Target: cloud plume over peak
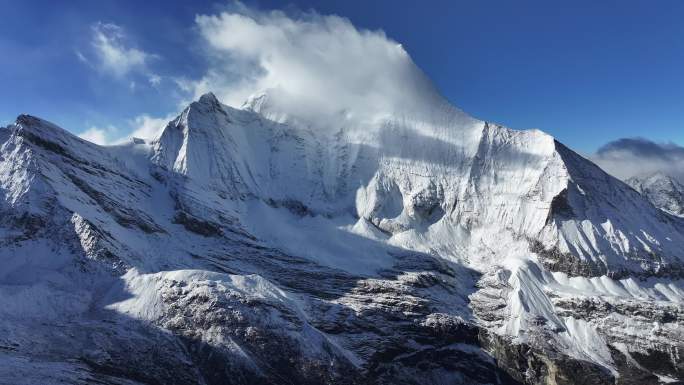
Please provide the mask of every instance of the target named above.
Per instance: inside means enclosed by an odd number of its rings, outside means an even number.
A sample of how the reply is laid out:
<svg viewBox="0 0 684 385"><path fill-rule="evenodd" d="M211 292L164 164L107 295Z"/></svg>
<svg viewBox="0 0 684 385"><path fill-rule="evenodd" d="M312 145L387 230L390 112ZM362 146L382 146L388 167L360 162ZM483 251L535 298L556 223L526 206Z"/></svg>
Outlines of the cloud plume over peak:
<svg viewBox="0 0 684 385"><path fill-rule="evenodd" d="M331 116L335 115L362 119L371 118L378 114L421 109L440 99L431 83L415 65L401 45L387 37L383 32L357 29L348 19L309 12L292 16L280 11L257 11L236 3L231 9L216 15L200 15L196 17L196 24L205 42L212 65L203 78L193 83L192 90L195 98L204 92L213 91L223 102L238 107L251 96L267 91L270 106L276 105L282 111L309 118L311 114Z"/></svg>

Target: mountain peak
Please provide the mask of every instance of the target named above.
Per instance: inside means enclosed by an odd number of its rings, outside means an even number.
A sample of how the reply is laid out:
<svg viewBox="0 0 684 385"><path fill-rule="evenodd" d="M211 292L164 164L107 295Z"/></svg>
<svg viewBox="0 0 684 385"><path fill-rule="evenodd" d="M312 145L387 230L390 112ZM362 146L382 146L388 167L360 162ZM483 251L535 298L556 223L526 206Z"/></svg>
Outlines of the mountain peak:
<svg viewBox="0 0 684 385"><path fill-rule="evenodd" d="M226 115L226 111L222 103L218 99L212 92L209 92L204 94L197 100L191 103L186 109L186 113L182 114L182 116L185 115L189 119L197 119L198 117L217 112L223 115Z"/></svg>
<svg viewBox="0 0 684 385"><path fill-rule="evenodd" d="M656 207L666 212L679 216L684 216L684 187L680 181L675 177L663 172L657 172L652 174L641 177L633 177L626 180L625 182L635 189L647 199Z"/></svg>
<svg viewBox="0 0 684 385"><path fill-rule="evenodd" d="M206 93L196 101L192 103L174 120L168 125L153 145L154 149L153 162L165 168L190 177L196 181L202 183L229 186L229 190L241 183L233 168L233 152L237 151L232 128L232 109L221 104L213 93Z"/></svg>
<svg viewBox="0 0 684 385"><path fill-rule="evenodd" d="M50 131L57 132L63 134L72 135L67 131L56 125L50 122L32 115L26 114L20 114L16 119L14 124L19 127L27 129L31 129L31 131Z"/></svg>
<svg viewBox="0 0 684 385"><path fill-rule="evenodd" d="M21 114L16 118L15 122L16 124L29 125L39 124L44 121L43 120L34 116L27 114Z"/></svg>
<svg viewBox="0 0 684 385"><path fill-rule="evenodd" d="M82 140L71 133L56 125L50 122L34 116L26 114L22 114L17 117L13 126L22 131L24 136L28 135L32 137L36 137L46 141L65 143L74 140Z"/></svg>
<svg viewBox="0 0 684 385"><path fill-rule="evenodd" d="M650 174L646 174L632 177L627 179L626 183L635 188L635 186L643 187L666 184L671 185L676 185L681 184L676 177L668 173L661 171L657 171Z"/></svg>
<svg viewBox="0 0 684 385"><path fill-rule="evenodd" d="M260 113L263 106L267 103L268 97L267 92L261 92L251 96L242 104L241 109L250 111Z"/></svg>
<svg viewBox="0 0 684 385"><path fill-rule="evenodd" d="M668 173L661 171L657 171L649 177L647 178L650 180L654 180L652 181L659 180L666 181L670 183L676 183L677 179L672 175Z"/></svg>
<svg viewBox="0 0 684 385"><path fill-rule="evenodd" d="M212 92L208 92L199 97L198 103L204 104L208 104L212 105L216 104L220 104L220 103L216 96Z"/></svg>

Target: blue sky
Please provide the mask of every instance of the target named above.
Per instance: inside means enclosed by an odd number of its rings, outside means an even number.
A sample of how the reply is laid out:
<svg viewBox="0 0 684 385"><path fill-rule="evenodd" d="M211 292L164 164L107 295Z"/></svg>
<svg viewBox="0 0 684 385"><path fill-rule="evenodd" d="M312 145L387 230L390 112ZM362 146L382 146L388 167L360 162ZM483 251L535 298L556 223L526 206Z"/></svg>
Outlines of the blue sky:
<svg viewBox="0 0 684 385"><path fill-rule="evenodd" d="M643 137L660 142L684 143L684 25L680 19L684 11L684 1L576 1L572 2L486 1L380 1L366 2L264 1L244 3L253 9L280 9L293 14L312 9L321 14L335 14L349 19L358 29L383 30L389 38L399 42L449 100L473 116L517 128L541 128L581 152L592 152L605 143L621 137ZM180 80L200 79L215 63L195 19L196 15L216 15L230 3L191 1L72 1L68 2L0 0L3 18L0 24L0 122L8 123L20 113L30 113L52 121L78 134L93 127L107 132L110 138L127 134L143 122L142 116L161 119L176 111L190 96ZM113 47L124 51L126 59L111 65L100 51Z"/></svg>

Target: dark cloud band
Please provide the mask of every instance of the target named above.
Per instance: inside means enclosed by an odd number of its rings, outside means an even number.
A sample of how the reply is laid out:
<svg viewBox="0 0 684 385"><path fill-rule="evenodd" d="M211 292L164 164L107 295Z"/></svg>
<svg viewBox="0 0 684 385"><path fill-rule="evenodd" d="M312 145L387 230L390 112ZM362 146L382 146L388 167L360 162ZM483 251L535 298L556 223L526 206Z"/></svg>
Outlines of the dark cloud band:
<svg viewBox="0 0 684 385"><path fill-rule="evenodd" d="M663 173L684 182L684 148L674 143L657 143L644 138L623 138L608 143L603 146L590 158L606 171L621 179L625 179L636 176L646 176L657 173Z"/></svg>

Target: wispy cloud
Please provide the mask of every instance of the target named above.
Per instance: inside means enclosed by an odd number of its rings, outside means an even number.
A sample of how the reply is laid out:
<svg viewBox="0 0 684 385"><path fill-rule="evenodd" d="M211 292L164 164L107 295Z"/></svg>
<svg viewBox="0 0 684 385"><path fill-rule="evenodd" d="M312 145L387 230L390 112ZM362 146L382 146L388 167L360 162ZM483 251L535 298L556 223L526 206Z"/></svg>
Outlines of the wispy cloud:
<svg viewBox="0 0 684 385"><path fill-rule="evenodd" d="M658 143L642 138L623 138L608 143L603 146L594 154L589 157L607 172L623 180L635 176L644 176L659 172L672 176L684 183L684 148L674 143Z"/></svg>
<svg viewBox="0 0 684 385"><path fill-rule="evenodd" d="M139 138L147 140L151 140L157 137L168 123L168 122L174 118L173 114L164 117L158 118L145 114L138 116L132 120L131 124L134 128L129 137Z"/></svg>
<svg viewBox="0 0 684 385"><path fill-rule="evenodd" d="M91 43L100 65L103 70L120 77L125 75L133 71L146 71L149 61L157 57L157 56L134 47L129 46L130 40L122 27L112 23L106 23L98 22L92 26L92 39Z"/></svg>
<svg viewBox="0 0 684 385"><path fill-rule="evenodd" d="M93 126L77 135L83 139L99 145L105 145L110 143L111 137L117 132L116 127L110 126L103 128Z"/></svg>
<svg viewBox="0 0 684 385"><path fill-rule="evenodd" d="M83 139L99 145L112 145L124 143L134 138L138 138L150 141L154 139L161 133L163 129L175 116L175 114L170 114L163 117L154 117L146 114L142 114L132 119L128 120L125 124L128 128L121 129L112 125L102 127L92 126L86 130L77 135Z"/></svg>
<svg viewBox="0 0 684 385"><path fill-rule="evenodd" d="M159 75L155 74L149 74L148 76L148 80L151 86L156 87L160 84L162 79Z"/></svg>
<svg viewBox="0 0 684 385"><path fill-rule="evenodd" d="M80 61L86 64L90 64L89 60L88 60L82 52L78 50L75 50L74 52L76 56L79 60Z"/></svg>
<svg viewBox="0 0 684 385"><path fill-rule="evenodd" d="M135 92L139 83L129 77L141 77L154 87L158 86L162 80L161 76L151 70L151 62L160 58L157 54L147 52L137 47L132 39L121 26L113 23L97 22L90 27L91 34L89 44L85 49L75 49L75 54L79 61L103 73L125 81L129 89Z"/></svg>

